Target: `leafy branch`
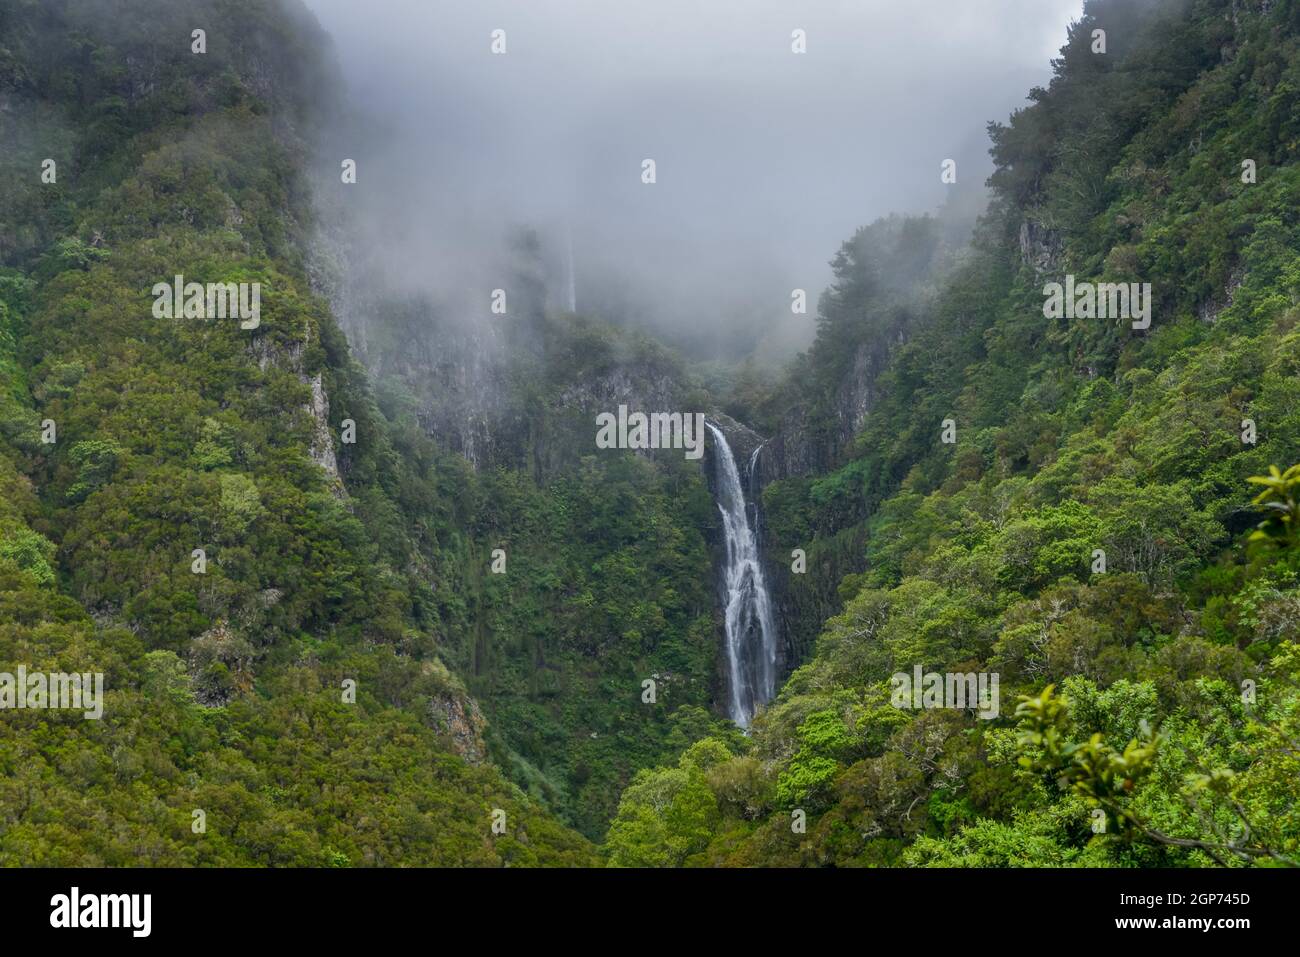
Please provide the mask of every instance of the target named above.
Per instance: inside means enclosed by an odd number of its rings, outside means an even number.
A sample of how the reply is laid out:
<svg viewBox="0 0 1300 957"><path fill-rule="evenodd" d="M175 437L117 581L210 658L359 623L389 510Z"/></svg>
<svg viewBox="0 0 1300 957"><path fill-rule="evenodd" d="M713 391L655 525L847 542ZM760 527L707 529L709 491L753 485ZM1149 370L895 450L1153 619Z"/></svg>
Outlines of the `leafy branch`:
<svg viewBox="0 0 1300 957"><path fill-rule="evenodd" d="M1269 475L1248 477L1247 482L1264 487L1252 501L1252 506L1264 513L1264 517L1248 540L1255 543L1268 543L1288 547L1300 547L1300 464L1289 467L1283 474L1276 466L1269 466Z"/></svg>
<svg viewBox="0 0 1300 957"><path fill-rule="evenodd" d="M1216 834L1218 841L1174 837L1150 826L1135 813L1127 800L1140 779L1151 771L1165 736L1152 730L1145 720L1140 723L1140 736L1131 740L1121 753L1105 743L1101 734L1096 732L1085 742L1068 741L1069 701L1056 695L1049 684L1037 698L1022 696L1016 711L1022 727L1018 742L1021 753L1019 764L1031 770L1053 774L1059 783L1143 837L1158 844L1203 852L1218 864L1227 867L1231 858L1244 861L1266 858L1288 866L1300 866L1300 863L1254 841L1251 826L1244 808L1229 796L1234 772L1220 768L1192 780L1193 791L1221 796L1239 823L1237 835L1229 835L1193 797L1190 802L1201 823Z"/></svg>

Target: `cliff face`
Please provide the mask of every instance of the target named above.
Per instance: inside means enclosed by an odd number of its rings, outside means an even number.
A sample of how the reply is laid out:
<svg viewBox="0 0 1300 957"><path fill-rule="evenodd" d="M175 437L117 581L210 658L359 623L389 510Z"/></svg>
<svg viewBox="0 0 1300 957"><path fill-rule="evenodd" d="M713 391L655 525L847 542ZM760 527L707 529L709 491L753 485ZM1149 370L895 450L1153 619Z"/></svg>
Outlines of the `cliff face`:
<svg viewBox="0 0 1300 957"><path fill-rule="evenodd" d="M562 473L596 450L596 416L625 406L631 411L706 411L706 400L673 356L653 343L578 316L546 313L544 286L532 297L512 296L510 314L463 319L449 314L425 296L396 300L345 277L342 283L320 283L340 311L342 328L382 392L399 397L397 403L414 414L424 432L442 448L462 456L478 473L494 468L523 469L539 480Z"/></svg>
<svg viewBox="0 0 1300 957"><path fill-rule="evenodd" d="M1021 222L1017 238L1021 261L1039 274L1053 273L1058 270L1064 247L1061 235L1057 232L1031 218L1027 218Z"/></svg>
<svg viewBox="0 0 1300 957"><path fill-rule="evenodd" d="M844 243L832 261L834 281L818 300L816 338L811 348L792 365L765 410L767 420L776 422L769 461L764 476L766 481L830 473L848 460L852 444L880 399L880 380L897 350L905 345L931 310L939 283L955 266L961 255L960 239L968 230L968 213L958 211L941 218L888 215L860 228Z"/></svg>
<svg viewBox="0 0 1300 957"><path fill-rule="evenodd" d="M370 339L365 354L368 367L377 381L391 380L402 383L414 396L416 416L424 432L444 447L464 457L477 470L499 466L515 466L526 459L528 427L525 411L515 399L508 342L509 329L488 319L475 326L439 320L427 303L409 302L392 308L371 321L393 337L392 347ZM355 328L344 327L353 341L366 342Z"/></svg>
<svg viewBox="0 0 1300 957"><path fill-rule="evenodd" d="M831 393L826 403L831 411L831 426L827 430L823 418L816 415L807 401L796 403L782 416L779 426L766 447L759 466L760 481L764 486L774 480L827 474L843 462L847 448L861 429L874 405L878 393L876 380L886 368L893 348L905 341L905 331L901 327L891 333L883 333L854 348L848 370Z"/></svg>
<svg viewBox="0 0 1300 957"><path fill-rule="evenodd" d="M707 420L715 425L724 435L735 459L743 481L752 474L755 483L746 482L746 499L761 491L761 485L757 484L762 467L761 460L768 452L771 443L748 426L724 413L713 411L708 413ZM711 492L716 493L715 484L716 464L714 443L706 442L703 461L704 471ZM762 450L751 474L748 467L761 446Z"/></svg>

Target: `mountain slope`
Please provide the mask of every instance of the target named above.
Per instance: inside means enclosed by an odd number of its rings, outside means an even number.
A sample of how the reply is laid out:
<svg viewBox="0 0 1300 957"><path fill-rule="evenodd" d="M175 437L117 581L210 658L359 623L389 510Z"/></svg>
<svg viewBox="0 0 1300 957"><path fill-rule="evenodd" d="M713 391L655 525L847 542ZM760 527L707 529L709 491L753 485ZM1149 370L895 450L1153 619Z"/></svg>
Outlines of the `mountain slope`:
<svg viewBox="0 0 1300 957"><path fill-rule="evenodd" d="M860 528L867 539L861 573L789 588L836 588L845 602L742 749L701 741L674 765L643 774L625 794L608 843L614 863L1016 866L1271 864L1300 857L1296 754L1300 555L1281 517L1295 516L1299 482L1276 478L1262 513L1247 479L1300 460L1300 113L1300 6L1293 2L1098 0L1072 30L1052 83L1006 125L992 126L995 198L968 255L905 330L871 385L874 399L852 449L829 473L773 481L764 493L772 564L788 564L790 551ZM1068 274L1082 281L1151 282L1154 308L1147 331L1125 319L1047 318L1044 287ZM923 673L1000 675L1000 717L984 721L969 707L896 707L893 675ZM877 334L883 323L873 301L846 316L824 300L821 338ZM839 375L822 348L813 349L803 381ZM1093 30L1106 30L1107 53L1093 53ZM1245 159L1254 160L1257 181L1242 180ZM809 579L830 566L810 561ZM650 802L674 814L646 815Z"/></svg>
<svg viewBox="0 0 1300 957"><path fill-rule="evenodd" d="M143 3L4 1L0 6L0 120L4 140L3 273L0 277L0 478L6 491L0 530L0 669L103 671L107 688L101 721L64 711L9 711L0 725L0 763L4 764L0 859L9 864L472 865L589 864L592 847L485 764L477 706L438 658L424 606L431 591L402 514L404 499L419 495L437 513L435 488L400 456L324 302L312 292L304 264L311 217L303 145L336 82L319 29L298 3L227 2ZM261 283L260 324L233 318L159 317L153 289L179 275L199 283ZM343 419L356 422L356 445L342 445ZM206 53L191 47L194 28L206 30ZM54 181L41 181L44 158L55 159Z"/></svg>

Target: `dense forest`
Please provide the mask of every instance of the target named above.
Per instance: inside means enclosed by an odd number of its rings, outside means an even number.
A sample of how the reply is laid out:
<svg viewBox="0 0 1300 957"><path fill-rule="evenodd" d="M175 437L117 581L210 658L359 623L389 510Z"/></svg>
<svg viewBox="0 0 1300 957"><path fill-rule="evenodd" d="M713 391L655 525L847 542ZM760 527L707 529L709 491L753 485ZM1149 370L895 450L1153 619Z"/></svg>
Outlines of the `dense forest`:
<svg viewBox="0 0 1300 957"><path fill-rule="evenodd" d="M764 431L793 420L824 468L774 481L763 490L773 565L808 548L808 576L791 576L791 590L817 591L816 572L857 564L832 582L841 603L740 752L711 740L692 746L677 763L641 775L624 796L607 842L611 862L636 865L1189 866L1297 863L1297 671L1300 469L1286 467L1300 460L1300 169L1300 4L1127 1L1088 3L1045 88L1005 124L991 124L994 199L965 255L946 265L932 255L934 223L883 221L858 232L835 257L836 283L821 297L817 342L773 390L738 376L739 401ZM1155 318L1144 332L1112 318L1045 319L1043 285L1068 273L1080 281L1152 282ZM1000 674L1001 719L986 722L975 710L900 710L891 700L891 675L926 670ZM878 370L863 423L846 435L842 395L864 356ZM1097 28L1110 42L1105 56L1093 52Z"/></svg>
<svg viewBox="0 0 1300 957"><path fill-rule="evenodd" d="M967 239L941 217L898 214L864 225L833 254L834 281L816 303L816 341L785 368L695 363L623 322L551 308L537 235L514 239L511 311L497 320L508 347L484 353L427 303L351 274L337 160L317 154L347 95L325 34L299 0L0 0L0 671L103 672L104 718L57 710L6 710L0 723L0 865L308 866L1224 866L1300 864L1300 2L1296 0L1089 0L1031 104L988 129L994 168L989 206ZM779 693L744 732L726 718L716 567L724 550L712 448L705 460L594 447L592 414L634 403L706 411L755 469L763 557L784 635ZM203 283L260 283L259 321L157 315L152 288L177 276ZM1120 318L1047 316L1044 286L1076 282L1151 284L1149 329ZM914 671L998 675L1001 709L899 707L892 678ZM467 364L491 390L466 389Z"/></svg>

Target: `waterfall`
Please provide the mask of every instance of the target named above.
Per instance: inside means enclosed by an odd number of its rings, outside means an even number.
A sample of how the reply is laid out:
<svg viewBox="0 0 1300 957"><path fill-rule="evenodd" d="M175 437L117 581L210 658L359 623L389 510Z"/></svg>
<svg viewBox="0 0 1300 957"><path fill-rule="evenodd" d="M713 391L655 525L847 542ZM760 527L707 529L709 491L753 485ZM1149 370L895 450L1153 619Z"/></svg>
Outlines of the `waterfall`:
<svg viewBox="0 0 1300 957"><path fill-rule="evenodd" d="M749 520L742 481L731 450L722 432L710 423L706 423L715 440L715 470L717 505L723 521L726 551L722 582L725 601L725 646L730 687L728 709L730 718L742 728L748 728L757 708L775 697L777 636L760 560L756 533ZM757 449L748 466L751 474L757 457Z"/></svg>

